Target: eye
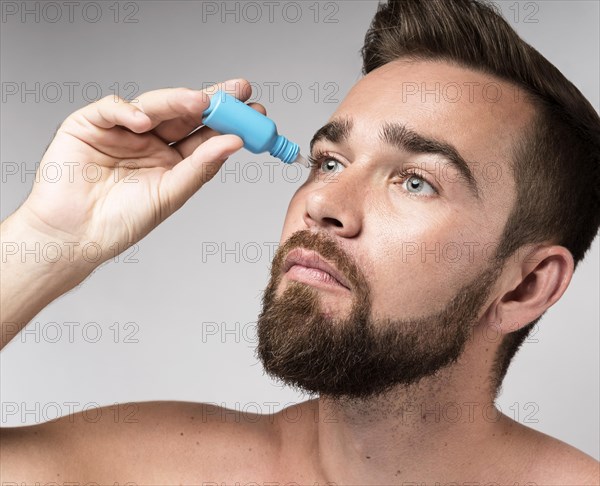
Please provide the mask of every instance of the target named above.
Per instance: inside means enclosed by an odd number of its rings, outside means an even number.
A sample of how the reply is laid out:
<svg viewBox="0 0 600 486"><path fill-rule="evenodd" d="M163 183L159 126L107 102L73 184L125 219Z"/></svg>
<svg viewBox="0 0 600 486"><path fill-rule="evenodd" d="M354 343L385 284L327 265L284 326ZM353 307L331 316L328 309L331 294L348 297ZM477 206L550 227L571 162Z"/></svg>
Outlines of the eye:
<svg viewBox="0 0 600 486"><path fill-rule="evenodd" d="M334 157L326 153L319 152L312 156L307 156L311 166L311 170L319 170L326 174L333 174L337 172L344 167L340 161Z"/></svg>
<svg viewBox="0 0 600 486"><path fill-rule="evenodd" d="M416 195L432 196L438 194L437 189L431 184L418 172L413 169L408 169L397 172L399 173L395 174L403 180L403 185L406 185L407 192Z"/></svg>
<svg viewBox="0 0 600 486"><path fill-rule="evenodd" d="M432 183L428 182L426 177L418 170L411 168L401 170L397 171L394 175L402 180L402 185L406 187L406 191L413 196L435 196L439 193ZM318 152L313 155L307 157L311 166L311 170L317 170L326 174L335 174L344 168L344 165L335 157L325 152Z"/></svg>

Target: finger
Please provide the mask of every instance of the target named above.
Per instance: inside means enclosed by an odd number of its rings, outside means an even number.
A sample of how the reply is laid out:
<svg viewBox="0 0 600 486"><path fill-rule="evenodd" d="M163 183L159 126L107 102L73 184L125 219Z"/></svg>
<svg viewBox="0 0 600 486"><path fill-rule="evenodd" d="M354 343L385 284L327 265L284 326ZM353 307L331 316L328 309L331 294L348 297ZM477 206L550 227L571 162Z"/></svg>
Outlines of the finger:
<svg viewBox="0 0 600 486"><path fill-rule="evenodd" d="M125 105L120 113L114 113L112 105L108 111L98 105L93 111L89 110L85 113L81 110L72 114L61 125L56 135L56 139L65 136L74 137L99 153L95 159L96 163L109 166L126 165L134 165L138 167L171 167L183 159L178 151L167 146L157 137L150 133L135 133L131 131L137 127L130 123L129 130L124 126L116 126L115 123L126 123L127 112L128 108ZM123 101L124 105L128 104Z"/></svg>
<svg viewBox="0 0 600 486"><path fill-rule="evenodd" d="M163 175L160 185L160 193L167 199L162 203L167 205L166 209L168 215L179 208L198 190L208 181L213 178L227 158L233 153L242 148L244 142L237 135L216 135L201 145L189 156Z"/></svg>
<svg viewBox="0 0 600 486"><path fill-rule="evenodd" d="M202 127L187 137L171 146L178 151L183 159L191 155L196 149L200 145L210 138L220 134L209 127ZM263 105L256 103L250 103L249 106L261 113L266 115L266 110Z"/></svg>
<svg viewBox="0 0 600 486"><path fill-rule="evenodd" d="M167 143L181 140L202 124L202 114L208 107L210 103L210 97L219 90L224 91L242 101L249 99L252 91L250 83L244 79L234 79L211 86L203 90L195 90L187 88L169 88L152 91L142 94L135 102L138 108L148 115L152 121L151 127L154 134Z"/></svg>
<svg viewBox="0 0 600 486"><path fill-rule="evenodd" d="M117 96L109 95L78 110L68 117L63 125L67 124L71 121L79 121L81 117L90 124L99 128L108 129L118 126L123 126L136 133L141 133L150 129L151 125L151 121L147 115L125 100Z"/></svg>

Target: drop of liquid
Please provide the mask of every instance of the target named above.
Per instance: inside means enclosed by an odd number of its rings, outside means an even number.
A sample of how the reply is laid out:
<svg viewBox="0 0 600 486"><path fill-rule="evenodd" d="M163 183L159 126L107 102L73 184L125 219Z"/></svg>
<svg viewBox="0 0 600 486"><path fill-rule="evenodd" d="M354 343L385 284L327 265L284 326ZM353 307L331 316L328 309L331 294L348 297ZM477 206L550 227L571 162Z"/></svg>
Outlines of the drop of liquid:
<svg viewBox="0 0 600 486"><path fill-rule="evenodd" d="M302 165L307 168L310 168L310 162L304 157L299 153L297 157L293 162L294 163L298 163Z"/></svg>

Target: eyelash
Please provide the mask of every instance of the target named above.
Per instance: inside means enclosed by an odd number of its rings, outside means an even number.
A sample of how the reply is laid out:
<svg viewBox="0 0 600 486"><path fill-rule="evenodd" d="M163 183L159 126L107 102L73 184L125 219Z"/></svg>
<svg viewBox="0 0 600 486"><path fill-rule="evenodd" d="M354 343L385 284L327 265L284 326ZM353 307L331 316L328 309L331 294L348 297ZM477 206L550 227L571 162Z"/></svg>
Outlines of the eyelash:
<svg viewBox="0 0 600 486"><path fill-rule="evenodd" d="M398 177L402 179L402 183L411 176L416 176L429 184L437 196L440 193L433 183L428 180L420 170L412 168L407 168L405 169L399 169L394 172L394 177ZM309 155L307 158L310 164L311 171L319 168L323 161L330 159L335 161L340 164L342 163L338 159L327 152L321 151L317 151L313 155ZM409 192L409 196L418 197L433 197L431 196L420 196Z"/></svg>

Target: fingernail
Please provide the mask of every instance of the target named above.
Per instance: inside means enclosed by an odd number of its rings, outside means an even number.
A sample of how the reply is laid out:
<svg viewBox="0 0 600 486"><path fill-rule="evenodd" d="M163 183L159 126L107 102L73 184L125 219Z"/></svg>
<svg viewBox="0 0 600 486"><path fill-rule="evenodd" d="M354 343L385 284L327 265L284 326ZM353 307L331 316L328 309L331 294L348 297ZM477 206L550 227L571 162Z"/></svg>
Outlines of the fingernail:
<svg viewBox="0 0 600 486"><path fill-rule="evenodd" d="M237 93L238 89L243 83L243 78L236 78L238 79L229 80L225 82L225 91L233 93Z"/></svg>

